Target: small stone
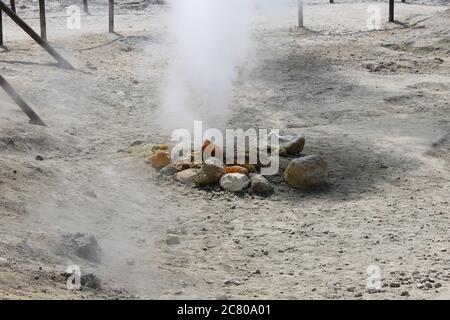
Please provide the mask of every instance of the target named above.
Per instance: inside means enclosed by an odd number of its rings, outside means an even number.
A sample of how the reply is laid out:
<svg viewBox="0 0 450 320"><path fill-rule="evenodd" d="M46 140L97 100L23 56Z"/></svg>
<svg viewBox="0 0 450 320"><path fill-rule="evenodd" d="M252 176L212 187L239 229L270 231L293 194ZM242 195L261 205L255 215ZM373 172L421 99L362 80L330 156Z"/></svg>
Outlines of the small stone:
<svg viewBox="0 0 450 320"><path fill-rule="evenodd" d="M228 300L228 299L227 295L220 295L216 297L216 300Z"/></svg>
<svg viewBox="0 0 450 320"><path fill-rule="evenodd" d="M150 159L153 167L156 168L162 168L170 164L171 160L169 152L164 150L156 150Z"/></svg>
<svg viewBox="0 0 450 320"><path fill-rule="evenodd" d="M178 172L175 176L175 179L180 182L186 184L192 184L197 176L198 171L199 173L199 169L188 169L183 171Z"/></svg>
<svg viewBox="0 0 450 320"><path fill-rule="evenodd" d="M439 288L443 286L442 285L441 283L435 283L434 286L435 288Z"/></svg>
<svg viewBox="0 0 450 320"><path fill-rule="evenodd" d="M238 173L248 175L249 172L248 169L242 166L228 166L224 168L224 174Z"/></svg>
<svg viewBox="0 0 450 320"><path fill-rule="evenodd" d="M409 296L409 292L407 291L402 291L400 295L403 296Z"/></svg>
<svg viewBox="0 0 450 320"><path fill-rule="evenodd" d="M44 160L43 156L39 155L36 155L35 160L38 161L43 161Z"/></svg>
<svg viewBox="0 0 450 320"><path fill-rule="evenodd" d="M280 150L281 151L285 150L287 154L291 155L295 155L302 152L305 144L305 138L302 137L298 135L286 135L284 136L279 136Z"/></svg>
<svg viewBox="0 0 450 320"><path fill-rule="evenodd" d="M348 287L347 290L349 292L355 292L356 291L356 287Z"/></svg>
<svg viewBox="0 0 450 320"><path fill-rule="evenodd" d="M132 266L135 264L135 260L133 259L127 259L126 261L127 265Z"/></svg>
<svg viewBox="0 0 450 320"><path fill-rule="evenodd" d="M166 243L169 245L173 245L180 244L180 240L179 237L175 236L169 235L166 240Z"/></svg>
<svg viewBox="0 0 450 320"><path fill-rule="evenodd" d="M398 288L402 285L400 283L396 282L392 282L388 285L392 288Z"/></svg>
<svg viewBox="0 0 450 320"><path fill-rule="evenodd" d="M250 181L251 179L251 189L256 193L266 193L271 192L275 189L274 188L270 183L264 176L257 174L251 174Z"/></svg>
<svg viewBox="0 0 450 320"><path fill-rule="evenodd" d="M353 296L355 297L359 298L357 297L361 297L364 295L360 292L357 293Z"/></svg>
<svg viewBox="0 0 450 320"><path fill-rule="evenodd" d="M166 176L170 176L174 175L177 171L176 167L174 165L170 164L162 168L159 172L160 175Z"/></svg>
<svg viewBox="0 0 450 320"><path fill-rule="evenodd" d="M250 180L247 175L239 173L232 173L230 174L225 174L221 177L220 182L221 187L226 190L232 192L238 192L249 186L250 182Z"/></svg>
<svg viewBox="0 0 450 320"><path fill-rule="evenodd" d="M328 170L326 161L320 157L315 155L314 155L293 159L285 171L284 174L285 181L290 185L296 188L302 189L321 186L327 184Z"/></svg>
<svg viewBox="0 0 450 320"><path fill-rule="evenodd" d="M215 183L219 181L221 177L224 173L224 167L222 161L216 158L212 157L205 160L201 168L198 172L196 178L195 176L194 182L196 185L203 186Z"/></svg>
<svg viewBox="0 0 450 320"><path fill-rule="evenodd" d="M136 141L132 142L130 146L132 147L141 145L145 143L144 141L140 140L134 140Z"/></svg>
<svg viewBox="0 0 450 320"><path fill-rule="evenodd" d="M154 152L160 150L165 151L169 151L169 146L166 144L156 144L158 145L154 145L151 150L153 151L151 152Z"/></svg>

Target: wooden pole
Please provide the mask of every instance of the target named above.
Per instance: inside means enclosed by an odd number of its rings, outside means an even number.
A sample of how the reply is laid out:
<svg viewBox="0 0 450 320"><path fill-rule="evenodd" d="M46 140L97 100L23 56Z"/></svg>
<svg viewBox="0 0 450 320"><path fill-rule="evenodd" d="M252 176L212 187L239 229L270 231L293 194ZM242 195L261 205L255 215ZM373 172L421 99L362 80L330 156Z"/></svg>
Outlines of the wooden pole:
<svg viewBox="0 0 450 320"><path fill-rule="evenodd" d="M0 9L0 47L3 47L4 46L3 37L3 23L2 18L3 14L1 8Z"/></svg>
<svg viewBox="0 0 450 320"><path fill-rule="evenodd" d="M394 0L389 0L389 22L394 22Z"/></svg>
<svg viewBox="0 0 450 320"><path fill-rule="evenodd" d="M114 33L114 0L109 0L109 31L110 33Z"/></svg>
<svg viewBox="0 0 450 320"><path fill-rule="evenodd" d="M303 0L298 0L298 26L299 28L303 28L304 26L303 18L304 18L303 10L304 4Z"/></svg>
<svg viewBox="0 0 450 320"><path fill-rule="evenodd" d="M0 9L2 10L21 28L35 41L49 53L52 57L56 59L60 67L68 69L74 69L68 61L67 61L57 52L48 44L46 40L42 38L29 26L15 13L1 0L0 1Z"/></svg>
<svg viewBox="0 0 450 320"><path fill-rule="evenodd" d="M88 4L88 0L83 0L84 12L87 14L89 14Z"/></svg>
<svg viewBox="0 0 450 320"><path fill-rule="evenodd" d="M11 10L15 12L16 14L16 5L15 0L10 0L10 4Z"/></svg>
<svg viewBox="0 0 450 320"><path fill-rule="evenodd" d="M30 119L30 123L37 125L46 126L47 126L42 120L34 111L20 96L6 80L0 75L0 87L2 87L8 95L21 109L28 117Z"/></svg>
<svg viewBox="0 0 450 320"><path fill-rule="evenodd" d="M41 37L46 40L47 40L46 21L45 2L45 0L39 0L39 5L40 19L40 23Z"/></svg>

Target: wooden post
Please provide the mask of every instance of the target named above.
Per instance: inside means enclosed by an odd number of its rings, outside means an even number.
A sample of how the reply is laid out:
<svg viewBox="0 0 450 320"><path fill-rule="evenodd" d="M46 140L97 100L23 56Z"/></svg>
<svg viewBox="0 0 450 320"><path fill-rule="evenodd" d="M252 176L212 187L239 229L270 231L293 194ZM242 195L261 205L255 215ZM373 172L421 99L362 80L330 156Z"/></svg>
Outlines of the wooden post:
<svg viewBox="0 0 450 320"><path fill-rule="evenodd" d="M15 0L10 0L10 4L11 10L15 12L16 14L16 5Z"/></svg>
<svg viewBox="0 0 450 320"><path fill-rule="evenodd" d="M69 62L68 62L57 52L48 44L46 40L42 38L29 26L15 13L1 0L0 1L0 10L2 10L25 32L35 41L49 53L52 57L56 59L60 67L68 69L74 69Z"/></svg>
<svg viewBox="0 0 450 320"><path fill-rule="evenodd" d="M2 18L3 14L1 8L0 9L0 47L3 47L4 46L3 37L3 23Z"/></svg>
<svg viewBox="0 0 450 320"><path fill-rule="evenodd" d="M389 22L394 22L394 0L389 0Z"/></svg>
<svg viewBox="0 0 450 320"><path fill-rule="evenodd" d="M84 13L85 12L87 14L89 14L88 4L88 0L83 0Z"/></svg>
<svg viewBox="0 0 450 320"><path fill-rule="evenodd" d="M46 23L45 3L45 0L39 0L39 5L40 19L40 23L41 37L46 40L47 40Z"/></svg>
<svg viewBox="0 0 450 320"><path fill-rule="evenodd" d="M298 0L298 26L299 28L303 28L304 26L303 17L304 19L303 10L304 4L303 0Z"/></svg>
<svg viewBox="0 0 450 320"><path fill-rule="evenodd" d="M30 123L43 126L47 126L46 125L41 119L34 111L20 96L4 78L0 75L0 87L2 87L9 96L21 109L28 117L30 119Z"/></svg>
<svg viewBox="0 0 450 320"><path fill-rule="evenodd" d="M110 33L114 33L114 0L109 0L109 31Z"/></svg>

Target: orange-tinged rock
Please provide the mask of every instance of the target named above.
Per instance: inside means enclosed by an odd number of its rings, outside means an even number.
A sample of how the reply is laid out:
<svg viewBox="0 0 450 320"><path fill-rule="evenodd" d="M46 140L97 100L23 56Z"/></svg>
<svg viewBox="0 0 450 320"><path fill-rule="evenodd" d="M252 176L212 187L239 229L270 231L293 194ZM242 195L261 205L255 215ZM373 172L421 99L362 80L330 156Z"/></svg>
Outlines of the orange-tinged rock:
<svg viewBox="0 0 450 320"><path fill-rule="evenodd" d="M171 160L169 152L164 150L156 150L154 154L152 155L151 160L152 166L155 168L162 168L170 164Z"/></svg>
<svg viewBox="0 0 450 320"><path fill-rule="evenodd" d="M249 172L248 169L245 168L241 166L228 166L224 168L224 174L238 173L248 175Z"/></svg>

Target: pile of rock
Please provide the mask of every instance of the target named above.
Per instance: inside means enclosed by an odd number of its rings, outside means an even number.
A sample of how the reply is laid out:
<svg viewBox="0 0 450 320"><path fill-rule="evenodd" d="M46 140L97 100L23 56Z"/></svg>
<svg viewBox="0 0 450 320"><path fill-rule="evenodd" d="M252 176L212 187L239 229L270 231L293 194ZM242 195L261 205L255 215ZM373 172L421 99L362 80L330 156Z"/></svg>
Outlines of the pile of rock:
<svg viewBox="0 0 450 320"><path fill-rule="evenodd" d="M161 176L172 176L175 180L188 185L195 185L200 187L218 184L225 190L231 192L240 192L246 189L258 194L270 194L274 189L273 185L262 175L258 172L261 168L260 164L238 163L231 165L224 165L223 160L214 156L215 147L210 141L206 141L203 146L202 151L209 147L211 157L204 159L201 164L194 163L194 152L172 161L169 146L165 144L155 145L152 149L150 161L154 168L158 169ZM305 143L305 139L297 134L289 136L279 136L280 146L278 150L271 150L280 156L280 169L278 173L286 183L295 188L302 189L317 187L327 184L328 169L326 161L317 155L301 156Z"/></svg>

